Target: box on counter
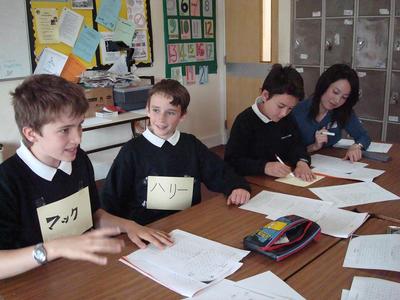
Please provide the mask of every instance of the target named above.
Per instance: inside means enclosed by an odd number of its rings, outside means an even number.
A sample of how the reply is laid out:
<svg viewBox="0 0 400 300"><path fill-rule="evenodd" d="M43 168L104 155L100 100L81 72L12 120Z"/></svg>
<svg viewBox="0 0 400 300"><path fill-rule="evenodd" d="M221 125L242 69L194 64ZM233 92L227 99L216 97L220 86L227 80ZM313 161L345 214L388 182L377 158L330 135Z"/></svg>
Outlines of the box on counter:
<svg viewBox="0 0 400 300"><path fill-rule="evenodd" d="M96 88L85 89L85 96L89 103L89 108L85 115L86 118L91 117L95 117L96 111L101 110L104 106L109 105L114 105L113 94L113 89L111 88L98 87Z"/></svg>
<svg viewBox="0 0 400 300"><path fill-rule="evenodd" d="M152 87L152 85L141 85L143 86L129 87L114 87L114 98L115 104L125 110L129 111L133 110L142 109L146 107L147 100L149 91Z"/></svg>

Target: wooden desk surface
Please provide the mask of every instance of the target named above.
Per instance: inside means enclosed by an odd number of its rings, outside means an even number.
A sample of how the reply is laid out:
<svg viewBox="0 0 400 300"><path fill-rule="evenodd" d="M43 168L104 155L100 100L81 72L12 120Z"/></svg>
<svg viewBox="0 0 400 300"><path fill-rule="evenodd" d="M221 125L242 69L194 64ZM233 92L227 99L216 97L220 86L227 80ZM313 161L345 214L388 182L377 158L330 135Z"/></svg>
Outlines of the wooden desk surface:
<svg viewBox="0 0 400 300"><path fill-rule="evenodd" d="M326 177L310 186L305 188L298 187L278 182L275 181L275 178L268 176L248 176L246 178L249 182L266 188L272 191L317 199L319 198L307 188L314 187L319 187L346 184L354 183L360 181L355 181L337 178ZM385 170L385 173L375 179L374 182L382 187L399 196L400 196L400 144L393 144L388 154L392 157L389 162L380 162L367 159L362 159L361 162L368 163L368 168L371 168ZM400 220L400 200L396 200L392 201L388 201L355 206L346 208L347 209L356 209L360 212L366 212L385 216L398 219ZM327 148L317 153L331 156L340 157L344 157L346 150L333 148Z"/></svg>
<svg viewBox="0 0 400 300"><path fill-rule="evenodd" d="M64 299L178 299L182 297L141 274L118 261L121 255L108 255L109 259L108 265L103 267L83 262L61 259L16 277L0 281L0 295L7 299L47 299L51 298ZM153 223L151 227L158 228L168 232L177 228L232 246L242 249L242 241L245 236L254 232L260 227L269 221L263 215L243 210L236 207L227 207L224 197L218 196L198 205ZM323 234L318 242L314 242L302 251L279 263L273 261L258 254L251 253L243 259L244 265L229 278L233 280L239 280L265 271L270 270L284 280L302 268L321 254L338 243L339 239L324 235ZM137 249L123 236L126 241L127 246L123 251L122 255L126 255ZM255 187L253 193L257 193L261 188Z"/></svg>
<svg viewBox="0 0 400 300"><path fill-rule="evenodd" d="M333 247L328 250L317 259L309 264L304 268L286 280L287 283L304 297L309 300L318 299L340 299L342 289L350 289L354 276L374 277L393 281L400 282L399 272L376 270L345 268L343 266L344 258L348 247L349 239L346 240L342 240ZM360 234L375 234L386 233L386 227L394 224L387 221L371 218L355 233Z"/></svg>

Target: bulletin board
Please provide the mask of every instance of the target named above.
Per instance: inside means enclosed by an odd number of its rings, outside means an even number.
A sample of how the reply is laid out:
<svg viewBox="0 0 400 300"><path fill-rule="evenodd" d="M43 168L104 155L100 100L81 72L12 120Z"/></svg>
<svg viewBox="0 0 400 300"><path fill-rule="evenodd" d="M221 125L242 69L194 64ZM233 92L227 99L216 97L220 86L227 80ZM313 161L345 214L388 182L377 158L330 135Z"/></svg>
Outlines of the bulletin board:
<svg viewBox="0 0 400 300"><path fill-rule="evenodd" d="M102 45L109 44L104 42L103 37L108 33L109 38L114 32L114 28L108 28L101 23L98 19L101 13L102 5L105 4L118 6L119 10L116 12L115 19L121 18L126 20L130 17L134 18L140 7L142 10L140 22L142 21L138 26L132 18L134 33L130 46L135 49L134 56L136 65L140 67L151 66L153 61L152 42L151 19L149 0L41 0L30 0L30 16L29 17L31 25L32 46L33 68L35 68L43 49L48 48L69 57L73 57L77 64L81 64L85 69L104 69L109 67L114 60L108 56L108 59L104 59L105 55L101 53ZM60 26L59 33L61 37L61 31L62 15L66 11L70 14L70 19L77 15L79 18L83 17L83 21L79 30L79 34L74 43L67 43L58 39L55 33L57 31L56 27ZM92 45L95 49L94 53L86 51L79 51L77 44L86 42L89 38L93 38ZM115 61L119 56L119 50L114 48L109 52L114 52ZM137 36L146 41L140 44ZM102 52L108 52L109 48L105 46ZM84 7L85 3L89 3L89 7ZM63 31L72 30L68 28ZM142 51L145 46L146 51Z"/></svg>
<svg viewBox="0 0 400 300"><path fill-rule="evenodd" d="M8 80L27 76L32 73L31 65L30 44L27 17L27 9L25 0L15 0L11 1L0 1L0 39L1 43L0 50L0 80Z"/></svg>
<svg viewBox="0 0 400 300"><path fill-rule="evenodd" d="M217 73L216 46L216 0L163 0L164 22L165 51L166 55L166 77L183 81L188 84L196 82L196 73L199 77L199 80L210 73Z"/></svg>

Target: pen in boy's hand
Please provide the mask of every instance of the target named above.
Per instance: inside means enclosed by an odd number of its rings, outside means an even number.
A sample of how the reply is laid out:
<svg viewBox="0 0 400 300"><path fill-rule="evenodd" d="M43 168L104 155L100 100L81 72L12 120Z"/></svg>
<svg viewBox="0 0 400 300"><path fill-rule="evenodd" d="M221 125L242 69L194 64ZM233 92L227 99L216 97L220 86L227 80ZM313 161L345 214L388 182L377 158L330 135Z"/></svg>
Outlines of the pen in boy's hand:
<svg viewBox="0 0 400 300"><path fill-rule="evenodd" d="M275 155L277 160L282 164L285 165L284 163L278 155ZM294 172L290 172L290 174L293 178L294 177L296 176L292 173Z"/></svg>
<svg viewBox="0 0 400 300"><path fill-rule="evenodd" d="M331 136L335 136L335 133L333 132L325 131L321 131L320 134Z"/></svg>

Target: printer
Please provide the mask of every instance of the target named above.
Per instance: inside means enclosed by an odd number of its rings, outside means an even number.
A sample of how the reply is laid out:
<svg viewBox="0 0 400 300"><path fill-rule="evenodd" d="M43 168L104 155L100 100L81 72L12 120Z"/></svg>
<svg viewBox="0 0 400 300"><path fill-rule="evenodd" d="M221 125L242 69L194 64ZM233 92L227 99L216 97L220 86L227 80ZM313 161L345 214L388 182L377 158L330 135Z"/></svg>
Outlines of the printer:
<svg viewBox="0 0 400 300"><path fill-rule="evenodd" d="M136 110L145 108L147 103L148 95L149 90L154 86L150 84L148 85L121 87L114 87L113 93L115 106L116 105L127 111Z"/></svg>

